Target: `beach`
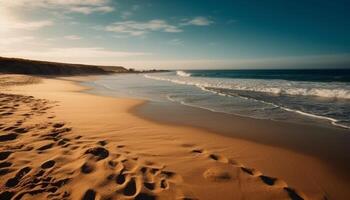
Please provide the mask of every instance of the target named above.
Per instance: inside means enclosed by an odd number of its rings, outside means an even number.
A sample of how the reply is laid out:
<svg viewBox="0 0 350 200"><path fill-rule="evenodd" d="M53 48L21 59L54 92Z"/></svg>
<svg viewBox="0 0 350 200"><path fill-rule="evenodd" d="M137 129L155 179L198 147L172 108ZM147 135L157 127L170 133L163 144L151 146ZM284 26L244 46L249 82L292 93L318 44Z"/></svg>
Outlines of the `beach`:
<svg viewBox="0 0 350 200"><path fill-rule="evenodd" d="M320 1L227 1L205 0L201 1L117 0L0 0L0 200L350 200L350 21L350 0Z"/></svg>
<svg viewBox="0 0 350 200"><path fill-rule="evenodd" d="M86 93L89 88L78 85L80 81L92 80L98 77L64 78L35 78L18 75L2 75L1 80L6 79L6 84L1 84L1 195L1 199L294 199L347 199L350 195L347 189L350 182L345 170L332 167L313 153L302 151L296 151L285 145L272 145L268 142L261 142L264 138L255 141L242 137L229 137L204 127L196 127L171 121L163 122L140 115L139 108L145 105L145 100L99 96ZM255 128L250 128L257 136L259 132L269 132L269 126ZM236 127L238 132L243 130L239 123L239 119L231 120L232 128ZM310 127L299 132L318 130ZM162 116L155 109L153 115ZM271 130L282 130L271 126ZM268 124L278 126L277 122ZM333 158L329 158L329 162L333 162ZM260 125L265 122L255 122Z"/></svg>

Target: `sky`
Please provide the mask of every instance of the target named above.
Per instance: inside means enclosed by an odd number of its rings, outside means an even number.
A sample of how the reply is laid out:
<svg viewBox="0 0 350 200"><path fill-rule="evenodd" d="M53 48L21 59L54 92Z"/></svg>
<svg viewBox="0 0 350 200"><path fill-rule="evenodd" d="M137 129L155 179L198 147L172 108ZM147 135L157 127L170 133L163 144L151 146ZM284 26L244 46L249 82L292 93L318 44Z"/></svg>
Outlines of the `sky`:
<svg viewBox="0 0 350 200"><path fill-rule="evenodd" d="M282 0L174 0L20 0L0 0L0 56L63 62L130 67L138 69L245 69L268 68L350 68L350 1L346 0L296 0L292 1Z"/></svg>

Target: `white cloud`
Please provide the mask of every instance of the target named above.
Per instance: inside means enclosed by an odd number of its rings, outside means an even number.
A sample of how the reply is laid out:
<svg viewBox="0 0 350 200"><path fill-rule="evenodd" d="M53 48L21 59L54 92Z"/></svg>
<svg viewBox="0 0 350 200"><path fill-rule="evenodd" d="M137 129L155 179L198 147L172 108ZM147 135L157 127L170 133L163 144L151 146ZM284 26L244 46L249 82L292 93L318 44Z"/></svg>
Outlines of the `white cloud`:
<svg viewBox="0 0 350 200"><path fill-rule="evenodd" d="M1 29L8 30L14 29L31 31L39 29L45 27L53 25L53 22L49 20L42 20L40 21L25 21L21 22L17 21L0 21L0 23Z"/></svg>
<svg viewBox="0 0 350 200"><path fill-rule="evenodd" d="M30 0L15 0L17 1L11 0L3 0L2 3L6 4L4 5L15 6L39 6L44 7L50 5L67 5L72 6L76 5L83 6L89 5L90 6L99 6L107 4L110 1L108 0L34 0L36 1Z"/></svg>
<svg viewBox="0 0 350 200"><path fill-rule="evenodd" d="M69 11L85 14L90 14L94 12L102 12L104 13L111 12L115 9L113 7L107 6L100 6L96 7L86 6L76 6L68 9L71 10Z"/></svg>
<svg viewBox="0 0 350 200"><path fill-rule="evenodd" d="M199 16L197 17L196 17L192 19L188 20L184 20L184 22L180 24L182 25L186 25L203 26L208 26L214 23L213 21L205 17Z"/></svg>
<svg viewBox="0 0 350 200"><path fill-rule="evenodd" d="M134 58L151 55L150 53L142 52L115 51L103 48L97 47L82 47L78 48L54 48L42 49L42 48L35 50L23 50L19 48L11 50L5 49L1 51L1 56L8 57L15 57L31 59L38 60L43 60L59 62L81 63L88 64L103 64L109 62L114 62L119 59L130 59L130 56Z"/></svg>
<svg viewBox="0 0 350 200"><path fill-rule="evenodd" d="M35 38L31 36L22 36L20 37L5 37L7 38L1 37L0 40L0 44L3 45L12 45L12 44L28 42L33 41Z"/></svg>
<svg viewBox="0 0 350 200"><path fill-rule="evenodd" d="M68 58L74 57L87 58L108 57L123 57L138 56L149 55L148 53L140 52L131 52L117 51L107 50L103 48L97 47L93 47L89 48L54 48L48 49L44 51L38 51L22 50L11 52L3 53L6 55L13 54L32 57L50 57L55 58L53 57Z"/></svg>
<svg viewBox="0 0 350 200"><path fill-rule="evenodd" d="M349 66L350 60L350 54L336 54L334 55L330 55L298 56L285 57L267 58L234 59L173 59L175 60L167 59L162 59L158 58L145 60L140 59L138 60L130 60L132 59L121 60L117 62L118 65L126 66L141 69L149 68L168 69L178 69L180 65L181 69L279 69L284 68L286 69L297 66L302 69L307 68L314 69L316 66L322 68L329 68L331 65L339 67L345 67ZM112 61L110 62L106 62L106 64L110 63L111 64L116 63Z"/></svg>
<svg viewBox="0 0 350 200"><path fill-rule="evenodd" d="M36 8L55 9L60 9L72 12L82 13L85 14L89 14L95 12L100 12L104 13L113 11L114 9L110 4L110 0L34 0L36 1L30 0L2 0L1 4L5 7L11 7L9 8L20 7L32 7Z"/></svg>
<svg viewBox="0 0 350 200"><path fill-rule="evenodd" d="M168 24L165 20L155 19L156 20L152 20L145 22L130 21L116 22L106 27L105 30L120 33L122 33L134 36L140 36L145 34L149 32L159 31L164 32L171 32L173 33L182 32L182 29L174 25Z"/></svg>
<svg viewBox="0 0 350 200"><path fill-rule="evenodd" d="M80 36L76 35L68 35L64 36L65 39L70 40L78 40L82 39Z"/></svg>

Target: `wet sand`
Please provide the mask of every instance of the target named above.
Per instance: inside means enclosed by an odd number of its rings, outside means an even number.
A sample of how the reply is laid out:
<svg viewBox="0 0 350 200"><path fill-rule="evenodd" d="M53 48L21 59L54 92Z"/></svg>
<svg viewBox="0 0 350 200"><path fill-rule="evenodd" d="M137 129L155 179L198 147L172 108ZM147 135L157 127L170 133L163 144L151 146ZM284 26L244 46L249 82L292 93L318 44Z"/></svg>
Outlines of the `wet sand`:
<svg viewBox="0 0 350 200"><path fill-rule="evenodd" d="M0 199L294 199L348 199L350 193L347 189L349 184L348 180L341 179L324 163L312 156L284 148L221 135L211 131L192 127L166 124L143 119L130 111L145 103L139 100L104 97L83 93L87 88L82 87L71 81L43 78L33 84L18 83L18 77L11 77L16 84L1 86L0 106L1 132L0 138ZM240 122L235 120L232 124L237 124L236 130L240 132ZM270 127L266 127L267 130L256 129L257 132L268 131ZM154 111L155 116L160 114Z"/></svg>
<svg viewBox="0 0 350 200"><path fill-rule="evenodd" d="M338 174L339 177L349 181L350 177L350 147L349 143L350 139L350 130L342 128L332 127L328 124L321 125L317 126L313 123L312 125L304 124L279 122L270 120L261 120L238 116L230 114L220 113L192 107L184 106L174 103L145 102L144 104L134 108L133 112L146 119L163 123L190 126L200 128L234 138L238 138L268 145L279 147L300 153L309 155L319 159L325 164L334 169L334 173Z"/></svg>

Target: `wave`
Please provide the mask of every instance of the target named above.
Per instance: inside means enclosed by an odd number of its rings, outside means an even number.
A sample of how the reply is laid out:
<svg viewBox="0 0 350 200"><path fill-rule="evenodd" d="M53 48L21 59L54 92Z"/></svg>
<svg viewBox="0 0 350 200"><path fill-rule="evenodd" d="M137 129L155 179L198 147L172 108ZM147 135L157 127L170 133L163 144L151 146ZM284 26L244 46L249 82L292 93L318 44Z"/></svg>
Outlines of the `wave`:
<svg viewBox="0 0 350 200"><path fill-rule="evenodd" d="M243 99L247 99L258 102L289 112L297 113L298 114L309 117L328 121L335 126L350 129L348 125L343 124L341 119L338 119L320 114L316 114L311 111L302 111L298 109L293 109L286 105L278 105L274 103L252 97L243 96L238 93L238 91L251 92L257 92L268 93L271 95L280 95L303 96L323 97L344 99L346 100L350 99L350 89L349 85L336 83L328 83L324 84L320 83L298 82L298 83L291 81L278 81L256 80L251 79L239 80L239 81L231 79L227 80L211 78L184 77L170 76L164 76L144 75L147 78L164 81L169 81L178 84L189 85L197 87L204 91L214 93L221 96L232 97L238 97ZM193 106L217 112L218 111L197 105L193 105L181 100L181 104ZM228 92L223 91L228 89Z"/></svg>
<svg viewBox="0 0 350 200"><path fill-rule="evenodd" d="M342 124L336 123L340 121L338 120L333 118L317 115L305 112L298 110L290 109L285 107L279 106L282 109L290 112L294 112L302 115L314 118L326 120L330 121L334 126L337 126L343 128L350 129L350 127Z"/></svg>
<svg viewBox="0 0 350 200"><path fill-rule="evenodd" d="M278 108L286 111L296 113L305 116L309 117L328 121L335 126L342 127L340 128L350 129L350 127L339 123L339 120L330 117L322 116L294 109L289 108L284 106L281 106L270 102L262 101L264 100L259 100L252 98L241 96L237 96L244 99L247 99L267 104L274 107L274 108ZM183 106L184 105L201 108L204 109L209 110L213 112L221 112L214 109L209 108L201 106L191 104L184 102L186 101L181 100L180 102ZM203 87L202 90L206 91L223 96L230 97L232 97L232 95L213 90L212 89ZM167 95L167 98L172 101L177 101L170 96L170 95ZM232 114L232 113L227 112L223 112L223 113ZM235 114L241 116L247 116L245 115Z"/></svg>
<svg viewBox="0 0 350 200"><path fill-rule="evenodd" d="M297 83L290 81L269 81L248 79L234 80L220 80L212 78L198 78L192 77L189 79L190 74L184 73L187 75L182 74L181 71L177 71L177 75L181 76L180 79L174 78L170 78L157 76L145 75L146 78L157 80L168 81L179 84L189 85L196 86L200 88L207 87L211 88L226 89L259 92L281 95L306 96L322 97L329 98L346 99L350 99L350 87L347 85L345 90L343 85L334 85L332 88L332 85L328 84L327 85L319 83L319 84L303 82ZM320 87L321 84L324 87ZM187 79L183 79L187 77Z"/></svg>
<svg viewBox="0 0 350 200"><path fill-rule="evenodd" d="M176 74L179 76L186 77L190 77L191 75L191 74L184 71L176 71Z"/></svg>

